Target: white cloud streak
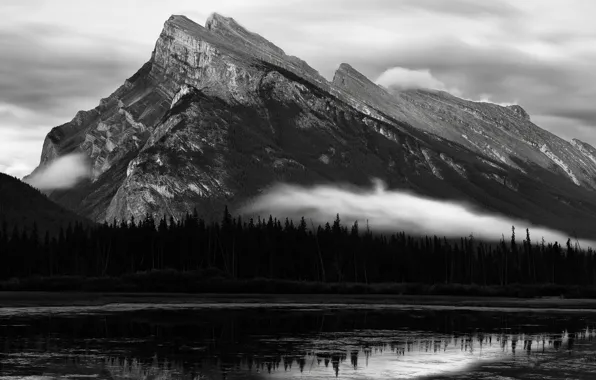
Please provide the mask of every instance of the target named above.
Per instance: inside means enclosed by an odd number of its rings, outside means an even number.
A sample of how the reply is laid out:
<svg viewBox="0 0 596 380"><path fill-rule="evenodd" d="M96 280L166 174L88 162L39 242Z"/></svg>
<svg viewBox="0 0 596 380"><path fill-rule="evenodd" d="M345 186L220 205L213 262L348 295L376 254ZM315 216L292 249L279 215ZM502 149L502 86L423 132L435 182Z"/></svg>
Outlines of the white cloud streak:
<svg viewBox="0 0 596 380"><path fill-rule="evenodd" d="M440 90L447 90L446 85L431 74L429 70L425 69L419 70L412 70L400 67L394 67L385 71L377 78L376 83L387 88L408 89L416 89L420 88Z"/></svg>
<svg viewBox="0 0 596 380"><path fill-rule="evenodd" d="M526 221L509 218L501 215L485 213L461 202L435 200L399 190L386 190L382 180L374 179L375 187L371 190L365 190L351 186L339 186L321 185L310 187L282 184L274 186L266 193L247 203L242 211L245 215L267 217L271 215L281 218L289 217L296 218L305 216L320 224L333 221L338 213L344 225L358 221L361 227L367 220L372 231L395 232L404 231L417 234L435 235L456 238L472 235L477 238L489 241L499 241L504 234L507 240L511 234L511 227L515 225L520 242L525 238L525 228L529 229L531 237L536 242L543 237L547 242L565 244L568 238L574 238L565 233L532 224ZM582 241L582 247L596 247L596 242Z"/></svg>
<svg viewBox="0 0 596 380"><path fill-rule="evenodd" d="M40 168L30 176L24 179L25 182L38 189L44 191L72 188L82 180L91 176L91 168L85 155L78 153L74 153L60 157L46 166Z"/></svg>

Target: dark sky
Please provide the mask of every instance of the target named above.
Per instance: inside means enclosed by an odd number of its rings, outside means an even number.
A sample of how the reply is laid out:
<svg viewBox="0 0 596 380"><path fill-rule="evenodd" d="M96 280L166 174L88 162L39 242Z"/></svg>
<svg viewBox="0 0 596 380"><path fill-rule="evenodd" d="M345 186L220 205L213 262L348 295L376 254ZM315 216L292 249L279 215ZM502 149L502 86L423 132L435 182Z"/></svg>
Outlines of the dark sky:
<svg viewBox="0 0 596 380"><path fill-rule="evenodd" d="M498 0L494 1L462 0L203 0L140 1L132 0L75 1L3 0L0 5L0 103L0 170L17 176L28 174L38 163L44 137L52 127L70 120L78 110L93 108L147 61L165 20L172 14L183 14L201 24L214 11L233 17L245 27L266 37L290 54L299 56L330 80L340 63L347 62L379 84L407 87L427 87L444 89L464 98L506 104L519 103L528 111L536 124L566 139L577 138L596 145L596 78L593 67L596 60L596 0Z"/></svg>

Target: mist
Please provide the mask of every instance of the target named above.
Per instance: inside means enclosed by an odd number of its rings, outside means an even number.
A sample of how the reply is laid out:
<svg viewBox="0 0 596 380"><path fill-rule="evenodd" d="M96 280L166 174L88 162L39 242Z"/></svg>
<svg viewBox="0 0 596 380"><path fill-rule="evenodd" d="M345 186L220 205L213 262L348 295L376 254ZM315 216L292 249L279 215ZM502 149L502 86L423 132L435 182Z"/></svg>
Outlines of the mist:
<svg viewBox="0 0 596 380"><path fill-rule="evenodd" d="M42 191L65 189L72 188L82 180L91 176L91 168L87 158L84 154L79 153L75 153L60 157L46 166L42 167L37 170L30 176L25 178L24 182Z"/></svg>
<svg viewBox="0 0 596 380"><path fill-rule="evenodd" d="M557 242L564 245L570 237L575 244L575 238L565 233L501 215L483 212L461 202L436 200L400 190L387 190L384 182L374 178L372 189L363 189L348 185L319 185L311 187L283 184L274 185L270 190L247 203L242 209L242 214L265 217L271 215L278 218L298 218L303 216L318 224L332 222L339 213L342 225L349 225L357 221L362 229L367 223L372 230L378 232L406 232L415 234L455 238L466 237L472 234L474 238L489 241L499 241L504 234L506 241L510 240L512 226L516 227L516 239L521 242L526 236L525 228L529 228L531 241L538 242L544 237L547 243ZM596 247L596 243L588 240L580 242L582 248Z"/></svg>

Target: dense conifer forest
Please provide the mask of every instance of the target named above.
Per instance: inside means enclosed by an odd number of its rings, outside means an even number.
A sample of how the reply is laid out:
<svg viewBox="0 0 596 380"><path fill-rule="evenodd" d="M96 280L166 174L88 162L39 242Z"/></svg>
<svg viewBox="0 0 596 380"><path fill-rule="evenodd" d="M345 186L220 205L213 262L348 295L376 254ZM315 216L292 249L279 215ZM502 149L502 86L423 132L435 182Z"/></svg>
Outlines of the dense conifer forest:
<svg viewBox="0 0 596 380"><path fill-rule="evenodd" d="M10 232L5 223L0 230L0 281L19 278L65 276L100 277L116 277L140 272L166 270L181 272L214 271L229 279L263 279L328 283L364 283L471 284L505 286L512 284L596 285L596 261L592 249L584 250L570 240L563 244L532 240L531 231L523 231L521 239L513 227L511 237L494 244L478 241L471 236L457 240L434 236L417 237L402 232L393 234L374 234L367 226L342 224L339 214L333 223L316 226L304 218L298 221L269 219L244 220L231 215L226 208L220 222L206 222L195 212L178 220L164 218L157 220L148 215L144 220L107 223L91 226L75 222L55 235L40 233L35 226L31 231L14 227Z"/></svg>

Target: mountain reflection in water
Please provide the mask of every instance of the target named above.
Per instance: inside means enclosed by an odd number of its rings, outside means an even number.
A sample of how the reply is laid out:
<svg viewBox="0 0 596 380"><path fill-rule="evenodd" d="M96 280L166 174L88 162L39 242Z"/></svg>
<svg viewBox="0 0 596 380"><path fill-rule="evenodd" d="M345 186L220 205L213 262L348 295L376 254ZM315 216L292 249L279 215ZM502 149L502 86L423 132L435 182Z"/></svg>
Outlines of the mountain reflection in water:
<svg viewBox="0 0 596 380"><path fill-rule="evenodd" d="M405 379L456 378L466 379L519 378L557 379L562 378L596 379L596 314L516 313L451 310L334 310L314 309L304 310L263 308L237 309L130 310L123 312L71 313L3 316L0 320L0 379L84 379L252 379L305 377L313 378L374 379L401 378Z"/></svg>

